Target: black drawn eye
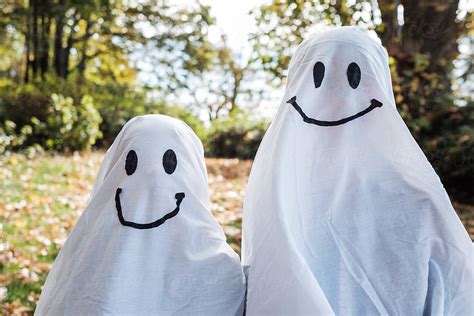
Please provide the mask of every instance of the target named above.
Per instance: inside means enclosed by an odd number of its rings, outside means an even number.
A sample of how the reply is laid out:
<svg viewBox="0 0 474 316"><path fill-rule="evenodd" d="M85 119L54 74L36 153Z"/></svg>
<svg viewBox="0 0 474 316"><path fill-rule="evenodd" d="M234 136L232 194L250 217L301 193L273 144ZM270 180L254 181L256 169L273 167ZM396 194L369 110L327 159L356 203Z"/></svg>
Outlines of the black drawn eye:
<svg viewBox="0 0 474 316"><path fill-rule="evenodd" d="M347 76L349 84L353 89L356 89L358 86L360 82L361 78L361 71L359 66L354 62L353 62L351 63L350 63L347 69Z"/></svg>
<svg viewBox="0 0 474 316"><path fill-rule="evenodd" d="M175 171L177 164L177 159L176 155L174 151L170 149L169 149L164 153L163 157L163 161L162 161L164 169L167 174L171 174Z"/></svg>
<svg viewBox="0 0 474 316"><path fill-rule="evenodd" d="M320 87L323 79L324 78L325 68L324 64L322 62L318 62L314 65L313 70L313 77L315 88L316 88Z"/></svg>
<svg viewBox="0 0 474 316"><path fill-rule="evenodd" d="M132 175L135 171L137 167L138 159L136 152L134 150L130 150L127 155L126 159L125 168L127 175Z"/></svg>

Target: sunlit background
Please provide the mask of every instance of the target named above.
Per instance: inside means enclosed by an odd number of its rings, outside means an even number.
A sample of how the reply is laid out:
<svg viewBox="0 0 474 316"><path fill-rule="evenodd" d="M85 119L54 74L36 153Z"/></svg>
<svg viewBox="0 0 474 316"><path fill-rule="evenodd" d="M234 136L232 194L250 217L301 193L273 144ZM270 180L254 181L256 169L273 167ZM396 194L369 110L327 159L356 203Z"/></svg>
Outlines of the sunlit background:
<svg viewBox="0 0 474 316"><path fill-rule="evenodd" d="M152 113L171 115L185 121L201 139L204 145L213 213L222 226L233 249L240 253L242 202L252 161L267 127L281 102L289 61L296 46L309 34L329 26L358 25L378 37L389 53L394 95L400 114L439 175L466 229L474 238L474 130L473 19L474 1L390 0L250 1L212 0L149 0L0 0L0 310L0 314L32 314L51 265L77 219L84 209L104 153L124 124L134 116Z"/></svg>

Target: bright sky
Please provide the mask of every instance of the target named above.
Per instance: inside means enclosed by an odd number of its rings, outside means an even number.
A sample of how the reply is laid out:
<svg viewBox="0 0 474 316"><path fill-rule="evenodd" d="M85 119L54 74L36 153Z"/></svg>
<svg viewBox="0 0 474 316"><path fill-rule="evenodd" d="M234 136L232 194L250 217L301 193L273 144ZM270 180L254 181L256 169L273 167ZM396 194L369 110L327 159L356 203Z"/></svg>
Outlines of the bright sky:
<svg viewBox="0 0 474 316"><path fill-rule="evenodd" d="M212 41L221 42L219 37L222 33L227 36L228 44L233 50L245 58L252 53L252 48L248 41L249 34L256 30L256 25L254 17L250 13L250 11L268 2L263 0L201 0L201 3L210 6L212 15L216 18L216 30L211 28L209 36ZM281 89L273 89L273 91L267 91L267 98L261 100L257 108L253 110L253 114L266 117L272 117L276 111L283 93L283 88ZM192 0L184 0L187 1L194 1Z"/></svg>
<svg viewBox="0 0 474 316"><path fill-rule="evenodd" d="M211 14L216 20L215 25L209 28L209 39L216 44L221 44L221 35L224 34L227 38L227 43L232 49L237 54L244 60L252 53L252 48L248 40L249 36L256 28L255 20L250 13L251 10L264 4L269 1L259 0L199 0L202 4L210 6ZM267 117L271 117L277 109L281 95L281 91L277 89L274 91L267 92L267 98L259 103L258 108L253 108L253 114ZM172 4L183 5L194 5L196 0L173 0ZM149 83L153 80L147 77L150 74L141 74L145 81ZM187 100L191 96L180 95L179 100ZM169 96L171 101L175 101L176 96ZM207 114L203 112L201 116L206 120Z"/></svg>
<svg viewBox="0 0 474 316"><path fill-rule="evenodd" d="M211 7L211 13L216 19L216 26L221 32L227 35L229 45L234 49L240 49L247 46L249 33L255 30L255 22L253 17L248 13L254 8L264 3L264 1L246 0L202 0L202 3ZM219 36L217 32L209 34L212 36Z"/></svg>

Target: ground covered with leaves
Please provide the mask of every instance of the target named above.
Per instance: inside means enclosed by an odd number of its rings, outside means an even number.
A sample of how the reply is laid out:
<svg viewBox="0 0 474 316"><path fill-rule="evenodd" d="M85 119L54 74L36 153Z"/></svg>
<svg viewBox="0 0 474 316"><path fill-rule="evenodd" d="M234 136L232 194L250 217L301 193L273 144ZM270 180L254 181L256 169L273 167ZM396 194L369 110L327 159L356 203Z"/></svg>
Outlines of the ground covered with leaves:
<svg viewBox="0 0 474 316"><path fill-rule="evenodd" d="M103 156L103 152L88 152L83 154L65 155L43 155L32 157L16 154L0 159L0 314L29 314L33 312L35 304L39 297L42 285L54 259L76 221L84 209ZM213 213L224 228L228 241L235 250L240 253L242 206L243 197L252 161L245 161L234 159L206 159L207 164ZM474 206L454 204L472 237L474 237Z"/></svg>

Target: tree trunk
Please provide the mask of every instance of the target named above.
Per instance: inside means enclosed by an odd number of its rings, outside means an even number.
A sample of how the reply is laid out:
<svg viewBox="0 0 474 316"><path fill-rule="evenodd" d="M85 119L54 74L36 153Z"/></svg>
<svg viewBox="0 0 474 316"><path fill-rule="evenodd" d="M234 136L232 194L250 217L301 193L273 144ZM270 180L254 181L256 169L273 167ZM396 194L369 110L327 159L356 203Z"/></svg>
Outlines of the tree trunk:
<svg viewBox="0 0 474 316"><path fill-rule="evenodd" d="M42 27L41 45L40 64L41 76L43 79L49 68L49 53L50 31L50 16L48 12L49 8L48 9L49 1L47 0L42 0L42 7L41 5L42 11L41 21Z"/></svg>
<svg viewBox="0 0 474 316"><path fill-rule="evenodd" d="M33 77L36 77L38 73L39 63L39 43L38 22L38 0L32 0L31 4L32 4L32 30L33 52L33 56L32 65Z"/></svg>
<svg viewBox="0 0 474 316"><path fill-rule="evenodd" d="M453 60L457 51L456 42L452 39L457 39L460 34L460 30L459 23L456 23L456 13L458 6L458 1L449 0L442 3L438 1L426 0L411 1L405 0L401 0L404 7L404 17L405 23L402 30L402 38L401 47L407 52L427 54L434 60L444 59Z"/></svg>
<svg viewBox="0 0 474 316"><path fill-rule="evenodd" d="M379 0L379 6L382 14L383 28L379 33L383 43L387 48L390 55L396 59L396 77L393 84L399 84L401 89L398 98L401 102L402 114L405 110L411 119L419 119L426 116L427 111L440 104L442 97L451 93L450 75L453 68L453 62L457 54L457 40L462 32L462 27L456 20L456 11L458 7L458 1L451 0L443 2L428 0L413 1L409 0ZM399 4L403 5L403 25L398 24L397 8Z"/></svg>
<svg viewBox="0 0 474 316"><path fill-rule="evenodd" d="M400 4L400 0L387 0L383 1L379 1L379 7L381 12L382 24L378 30L379 35L384 45L387 49L391 56L395 57L399 56L399 44L401 33L401 26L398 25L397 10L398 5Z"/></svg>
<svg viewBox="0 0 474 316"><path fill-rule="evenodd" d="M29 71L31 66L30 59L30 48L31 28L31 20L29 12L30 12L31 4L31 0L29 3L28 1L28 6L26 16L26 23L25 44L25 64L24 83L28 83L30 79L29 75Z"/></svg>
<svg viewBox="0 0 474 316"><path fill-rule="evenodd" d="M245 69L243 69L235 65L234 67L235 67L232 71L233 78L234 82L232 92L232 94L229 101L231 106L230 107L229 112L231 112L235 110L237 106L237 98L239 94L240 90L240 88L244 73Z"/></svg>
<svg viewBox="0 0 474 316"><path fill-rule="evenodd" d="M405 54L421 54L426 56L430 61L428 66L425 71L428 73L439 74L444 74L438 78L437 95L442 95L451 91L451 85L449 75L453 68L453 61L456 57L458 52L457 45L457 40L461 33L461 29L456 21L456 13L458 6L458 2L450 0L442 4L438 2L429 0L415 1L402 0L405 10L404 18L405 24L402 30L401 47ZM429 79L424 83L429 84ZM410 64L406 66L414 66Z"/></svg>
<svg viewBox="0 0 474 316"><path fill-rule="evenodd" d="M58 76L61 76L62 71L63 45L62 43L64 34L64 22L65 0L60 0L59 2L58 9L55 15L55 23L56 25L54 43L54 58L53 62L55 71Z"/></svg>
<svg viewBox="0 0 474 316"><path fill-rule="evenodd" d="M88 18L86 22L85 33L82 45L81 59L80 60L77 67L78 71L78 79L81 84L84 80L84 74L88 58L87 53L87 48L88 40L90 36L90 32L91 24L92 24L89 18Z"/></svg>
<svg viewBox="0 0 474 316"><path fill-rule="evenodd" d="M80 16L76 11L73 15L73 21L71 26L70 27L70 31L69 35L67 39L66 47L63 48L62 53L62 60L60 76L66 80L69 74L69 65L71 50L76 40L74 37L75 33L76 33L75 29L80 20Z"/></svg>

